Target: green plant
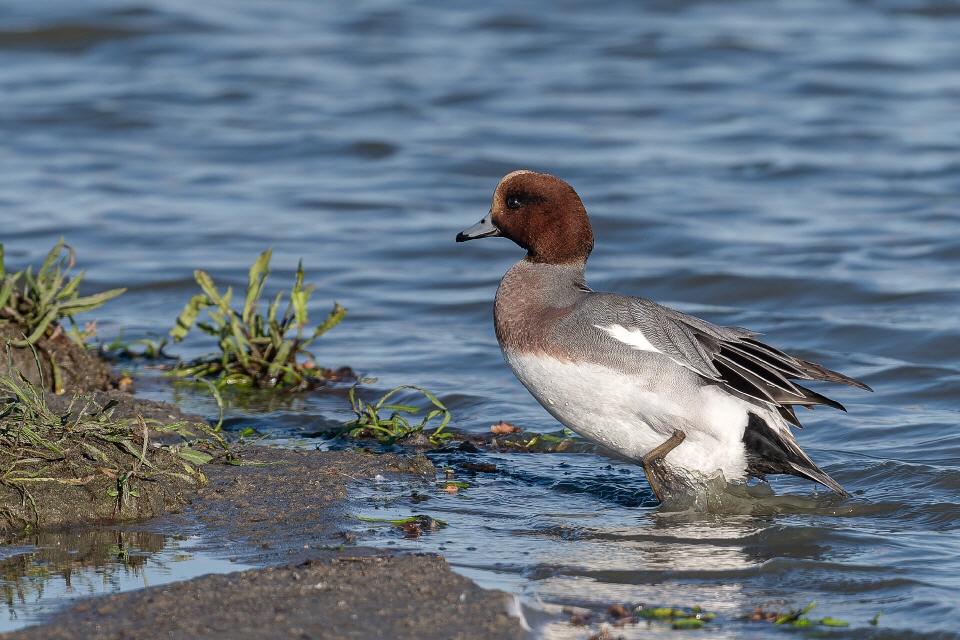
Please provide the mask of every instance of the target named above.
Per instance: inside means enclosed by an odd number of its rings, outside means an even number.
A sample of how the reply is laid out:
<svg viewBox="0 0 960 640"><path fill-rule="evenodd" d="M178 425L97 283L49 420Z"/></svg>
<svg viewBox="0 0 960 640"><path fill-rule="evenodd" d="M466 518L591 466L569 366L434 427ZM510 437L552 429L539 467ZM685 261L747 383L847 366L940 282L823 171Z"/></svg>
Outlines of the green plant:
<svg viewBox="0 0 960 640"><path fill-rule="evenodd" d="M341 432L356 437L364 435L373 437L379 441L390 444L403 437L424 432L429 421L443 415L440 425L427 436L434 445L452 436L444 431L451 417L450 411L430 392L420 387L411 385L402 385L385 394L374 404L365 402L356 395L357 386L362 383L374 383L376 379L362 378L349 390L349 400L357 418L345 424ZM386 403L391 398L406 388L421 392L432 404L435 408L428 412L419 424L411 425L405 414L413 415L420 411L420 407L407 404ZM380 412L390 412L389 417L382 417Z"/></svg>
<svg viewBox="0 0 960 640"><path fill-rule="evenodd" d="M39 488L62 485L97 486L97 480L107 481L106 497L113 500L113 517L136 513L135 504L142 494L146 485L158 486L169 480L195 486L204 483L204 477L197 467L213 458L200 449L210 442L229 451L229 446L215 430L204 424L189 425L185 422L163 425L153 422L149 428L143 417L137 414L136 421L115 419L112 412L118 401L113 400L102 406L76 395L63 415L50 409L43 391L29 382L21 373L11 372L9 376L0 374L0 484L15 488L32 508L35 521L40 521L39 508L33 493ZM186 441L172 446L150 446L150 430L157 434L179 434ZM200 432L202 439L198 439L195 430Z"/></svg>
<svg viewBox="0 0 960 640"><path fill-rule="evenodd" d="M152 333L147 335L151 337L125 342L123 338L123 332L121 328L118 337L108 344L103 344L100 349L100 356L109 359L143 359L148 360L175 359L164 351L171 342L167 337L162 337ZM142 350L138 350L133 347L142 347Z"/></svg>
<svg viewBox="0 0 960 640"><path fill-rule="evenodd" d="M269 271L272 248L261 254L249 271L249 279L243 309L238 313L231 308L232 290L229 286L222 295L208 274L201 270L194 271L195 279L203 291L188 302L170 333L176 343L181 341L195 323L200 330L217 339L221 352L205 355L173 371L179 377L216 377L218 386L237 384L266 388L283 387L306 388L323 380L323 370L307 347L317 338L340 322L347 311L337 303L322 324L305 337L304 330L308 322L307 306L315 285L303 285L304 273L300 262L286 310L281 317L279 310L284 293L280 291L269 306L266 317L258 312ZM205 307L212 322L198 322L197 317ZM305 358L306 362L298 362L297 356ZM286 337L294 329L295 337Z"/></svg>
<svg viewBox="0 0 960 640"><path fill-rule="evenodd" d="M817 620L810 619L804 616L812 610L818 603L813 602L801 609L793 610L781 616L775 620L774 625L779 626L788 624L797 627L806 627L819 625L830 627L845 627L849 626L849 622L831 617L827 617Z"/></svg>
<svg viewBox="0 0 960 640"><path fill-rule="evenodd" d="M4 263L3 245L0 243L0 322L12 323L21 328L25 338L21 340L11 340L11 344L16 347L34 345L44 336L52 336L61 331L60 320L68 319L73 326L72 336L82 343L84 336L89 337L90 332L81 333L72 319L74 315L94 309L125 292L125 288L112 289L98 294L80 297L78 290L85 271L80 272L76 277L68 278L69 271L75 266L75 250L61 240L49 253L35 275L31 265L25 270L11 274L7 272ZM68 254L62 255L65 249Z"/></svg>
<svg viewBox="0 0 960 640"><path fill-rule="evenodd" d="M410 538L417 538L425 532L431 532L448 527L447 523L442 520L433 518L425 514L418 514L407 518L395 519L389 519L353 516L357 520L370 523L385 523L389 524L403 532L405 537Z"/></svg>
<svg viewBox="0 0 960 640"><path fill-rule="evenodd" d="M670 625L673 629L684 630L701 629L716 618L716 614L703 611L698 605L690 608L659 607L642 605L638 605L633 610L632 614L637 618L643 619L649 622L657 622ZM623 612L616 617L624 618L628 612L625 608L615 605ZM615 607L608 608L609 615Z"/></svg>

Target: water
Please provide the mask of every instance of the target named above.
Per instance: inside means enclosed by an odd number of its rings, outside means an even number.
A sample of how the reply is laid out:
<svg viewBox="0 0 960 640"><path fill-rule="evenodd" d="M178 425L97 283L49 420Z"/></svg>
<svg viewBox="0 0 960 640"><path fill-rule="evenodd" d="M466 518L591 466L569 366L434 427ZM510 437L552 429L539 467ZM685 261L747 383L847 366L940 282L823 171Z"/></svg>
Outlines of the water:
<svg viewBox="0 0 960 640"><path fill-rule="evenodd" d="M0 7L0 202L8 265L36 264L62 234L78 251L88 291L128 285L130 292L97 312L101 337L164 333L195 288L192 269L207 269L219 283L242 287L255 255L274 247L273 290L289 286L299 258L318 288L311 310L318 321L337 299L351 313L316 349L325 366L349 365L380 380L371 394L408 382L430 388L454 411L456 429L480 432L502 418L542 432L558 427L513 378L499 356L491 326L491 302L498 279L521 254L509 241L488 240L457 247L452 237L484 215L498 178L519 167L551 172L575 186L591 214L598 242L587 273L592 288L643 295L718 322L762 330L772 344L866 381L876 394L841 388L831 393L851 411L806 413L798 439L815 461L857 496L839 506L797 497L778 507L681 516L653 508L640 470L594 455L510 456L498 464L507 472L465 490L449 510L449 537L424 536L421 547L469 539L478 552L443 550L459 569L489 584L560 601L601 606L610 601L699 602L730 614L770 601L793 607L818 599L821 610L860 626L882 608L880 629L938 638L956 633L949 617L959 600L960 440L956 399L960 388L960 220L955 199L960 186L960 5L952 2L682 2L446 3L142 2L6 3ZM350 415L343 392L234 410L230 423L305 438ZM807 496L810 484L776 479L776 492ZM210 345L194 335L174 351L189 358ZM182 393L178 401L212 415L209 399ZM492 532L478 525L489 518L502 524Z"/></svg>
<svg viewBox="0 0 960 640"><path fill-rule="evenodd" d="M184 580L206 574L243 570L249 567L198 549L199 539L165 535L116 527L62 532L46 532L24 535L0 546L0 586L5 612L0 615L0 632L10 631L42 621L45 616L80 598L111 594Z"/></svg>

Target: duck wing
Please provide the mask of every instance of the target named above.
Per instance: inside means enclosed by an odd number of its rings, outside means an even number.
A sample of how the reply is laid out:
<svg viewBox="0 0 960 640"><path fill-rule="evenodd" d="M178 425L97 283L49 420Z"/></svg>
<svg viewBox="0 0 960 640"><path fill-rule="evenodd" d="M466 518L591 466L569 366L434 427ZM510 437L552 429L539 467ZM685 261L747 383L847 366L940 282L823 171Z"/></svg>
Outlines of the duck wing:
<svg viewBox="0 0 960 640"><path fill-rule="evenodd" d="M616 339L636 349L662 353L676 363L735 392L774 406L786 421L801 427L792 406L812 407L816 405L825 405L846 411L841 404L793 381L798 380L824 381L844 384L872 391L868 386L854 379L817 364L791 356L757 339L758 333L741 327L717 325L640 297L618 297L627 304L615 305L616 315L595 325Z"/></svg>

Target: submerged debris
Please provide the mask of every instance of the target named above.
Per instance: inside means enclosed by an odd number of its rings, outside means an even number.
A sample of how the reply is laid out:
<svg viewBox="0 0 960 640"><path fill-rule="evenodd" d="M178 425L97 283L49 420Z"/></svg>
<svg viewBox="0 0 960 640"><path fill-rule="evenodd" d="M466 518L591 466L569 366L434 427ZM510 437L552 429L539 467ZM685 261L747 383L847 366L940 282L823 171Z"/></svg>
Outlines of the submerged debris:
<svg viewBox="0 0 960 640"><path fill-rule="evenodd" d="M506 435L523 431L523 429L509 422L501 421L489 427L491 432L496 435Z"/></svg>
<svg viewBox="0 0 960 640"><path fill-rule="evenodd" d="M601 639L613 637L610 632L610 628L620 628L630 625L636 625L643 621L652 624L657 623L677 629L698 629L704 627L716 618L716 614L703 611L699 606L688 608L660 607L641 604L634 606L628 606L621 604L613 604L606 608L606 618L594 620L599 615L591 610L568 606L562 607L562 612L570 615L570 624L574 626L584 626L592 623L599 624L599 632L589 637Z"/></svg>
<svg viewBox="0 0 960 640"><path fill-rule="evenodd" d="M752 614L750 614L743 619L749 622L774 622L782 617L783 613L776 611L770 611L757 607Z"/></svg>
<svg viewBox="0 0 960 640"><path fill-rule="evenodd" d="M828 616L820 619L811 619L804 616L817 606L817 602L813 602L800 609L792 609L786 613L764 609L757 607L752 613L739 618L748 622L771 622L776 626L811 627L815 626L838 627L847 627L851 624L844 620L833 618ZM875 624L880 614L878 614L869 624Z"/></svg>
<svg viewBox="0 0 960 640"><path fill-rule="evenodd" d="M613 618L619 620L631 616L631 611L622 605L616 604L608 607L607 610L607 615Z"/></svg>
<svg viewBox="0 0 960 640"><path fill-rule="evenodd" d="M426 532L433 532L448 525L445 521L433 518L425 514L418 514L407 518L396 519L353 516L356 519L364 522L389 524L403 532L405 538L416 538Z"/></svg>
<svg viewBox="0 0 960 640"><path fill-rule="evenodd" d="M498 470L496 464L490 463L479 463L465 462L458 465L462 468L469 471L488 473L494 473Z"/></svg>

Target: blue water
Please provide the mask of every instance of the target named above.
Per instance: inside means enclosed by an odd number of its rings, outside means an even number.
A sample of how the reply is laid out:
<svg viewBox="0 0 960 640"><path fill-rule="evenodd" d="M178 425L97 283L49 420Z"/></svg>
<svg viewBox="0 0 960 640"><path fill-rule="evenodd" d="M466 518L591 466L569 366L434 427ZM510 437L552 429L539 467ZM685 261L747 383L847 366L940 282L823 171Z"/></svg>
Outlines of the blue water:
<svg viewBox="0 0 960 640"><path fill-rule="evenodd" d="M506 370L492 333L491 304L498 279L522 252L503 239L456 246L453 236L483 216L498 178L519 167L554 173L575 186L592 216L597 242L587 275L592 288L646 296L715 321L761 330L772 344L867 382L876 394L841 387L831 394L850 410L805 412L798 439L814 460L857 496L845 504L811 499L681 518L652 508L640 470L593 454L496 457L501 473L435 507L448 512L450 537L424 536L420 548L468 538L484 553L443 551L459 569L484 582L550 601L602 607L611 601L701 604L730 614L771 603L784 608L818 600L823 613L851 620L860 633L953 637L960 592L960 415L960 209L960 3L911 1L444 3L187 2L143 0L0 4L0 212L8 265L36 264L61 235L76 248L87 292L128 285L130 292L95 313L102 338L164 333L195 289L192 269L208 270L217 282L242 288L254 257L274 247L273 290L288 288L299 258L317 289L310 311L318 321L337 299L350 313L315 349L325 366L348 365L379 380L370 395L407 383L424 385L451 406L456 429L480 432L502 418L538 432L559 428ZM231 414L231 424L299 436L350 417L344 394L321 394ZM187 358L211 349L198 335L172 350ZM178 402L213 415L210 399L181 391ZM774 480L776 492L807 496L810 483ZM879 609L885 611L877 630L864 625ZM774 635L781 631L754 626L749 633ZM477 523L498 520L498 535Z"/></svg>

